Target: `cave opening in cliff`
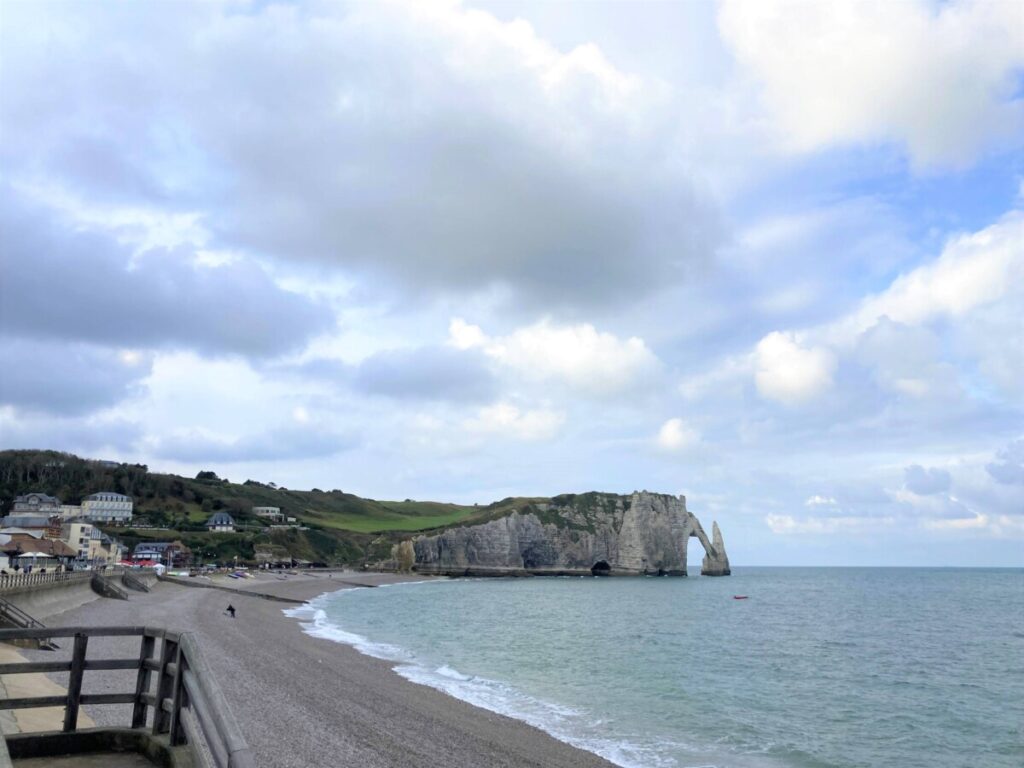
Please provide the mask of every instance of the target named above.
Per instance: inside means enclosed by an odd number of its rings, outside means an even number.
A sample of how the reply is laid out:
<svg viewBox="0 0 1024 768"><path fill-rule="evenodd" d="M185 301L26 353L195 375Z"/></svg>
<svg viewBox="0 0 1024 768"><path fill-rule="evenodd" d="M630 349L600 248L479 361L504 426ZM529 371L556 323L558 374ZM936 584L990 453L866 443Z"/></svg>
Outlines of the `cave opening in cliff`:
<svg viewBox="0 0 1024 768"><path fill-rule="evenodd" d="M610 576L611 568L607 561L602 560L594 564L591 569L592 576Z"/></svg>

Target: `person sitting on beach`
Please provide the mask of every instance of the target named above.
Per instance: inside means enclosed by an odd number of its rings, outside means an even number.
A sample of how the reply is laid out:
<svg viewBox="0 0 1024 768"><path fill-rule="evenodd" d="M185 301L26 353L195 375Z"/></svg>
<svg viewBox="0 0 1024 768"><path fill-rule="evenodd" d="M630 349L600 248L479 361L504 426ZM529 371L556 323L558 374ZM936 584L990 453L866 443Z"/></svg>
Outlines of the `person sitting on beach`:
<svg viewBox="0 0 1024 768"><path fill-rule="evenodd" d="M231 605L229 604L230 605L226 609L231 618L235 618L236 609Z"/></svg>

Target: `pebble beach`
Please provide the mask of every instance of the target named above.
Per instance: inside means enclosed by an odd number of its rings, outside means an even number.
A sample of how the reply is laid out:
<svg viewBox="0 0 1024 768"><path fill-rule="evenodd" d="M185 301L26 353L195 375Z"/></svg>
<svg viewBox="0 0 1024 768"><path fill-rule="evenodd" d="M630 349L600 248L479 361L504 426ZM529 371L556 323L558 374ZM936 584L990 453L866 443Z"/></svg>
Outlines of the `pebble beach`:
<svg viewBox="0 0 1024 768"><path fill-rule="evenodd" d="M269 575L243 581L217 579L214 583L233 589L238 593L158 583L150 593L131 593L128 602L101 598L45 619L49 626L145 624L195 632L259 765L277 768L356 766L368 768L540 768L610 768L612 764L596 755L571 747L524 723L474 707L435 690L409 682L393 672L391 663L362 655L346 645L305 635L298 621L285 615L288 604L244 593L251 590L304 602L328 591L397 582L404 577L387 574L302 574L282 579ZM90 656L120 657L138 653L138 639L106 638L90 640ZM128 684L123 672L89 672L85 690L98 693L120 691ZM86 707L98 725L124 725L129 715L125 707ZM237 609L235 620L224 613L229 603ZM39 651L22 652L36 658L54 658Z"/></svg>

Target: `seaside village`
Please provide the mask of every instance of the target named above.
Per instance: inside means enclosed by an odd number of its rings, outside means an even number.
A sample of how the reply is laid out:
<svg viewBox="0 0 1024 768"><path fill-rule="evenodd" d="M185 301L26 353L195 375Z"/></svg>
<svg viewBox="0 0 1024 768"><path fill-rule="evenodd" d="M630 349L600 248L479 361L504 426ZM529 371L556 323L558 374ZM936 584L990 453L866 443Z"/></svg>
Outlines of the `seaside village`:
<svg viewBox="0 0 1024 768"><path fill-rule="evenodd" d="M59 498L42 493L29 493L16 498L8 515L0 519L0 576L99 569L112 565L132 565L176 568L192 566L193 553L180 541L170 542L148 541L138 543L131 552L115 537L101 530L100 525L108 530L113 527L146 529L143 521L133 522L133 501L131 497L113 492L98 492L87 497L78 505L63 504ZM277 507L252 507L252 513L276 527L283 524L297 525L295 519L287 517ZM204 525L209 532L235 532L237 523L230 514L220 511L211 515Z"/></svg>

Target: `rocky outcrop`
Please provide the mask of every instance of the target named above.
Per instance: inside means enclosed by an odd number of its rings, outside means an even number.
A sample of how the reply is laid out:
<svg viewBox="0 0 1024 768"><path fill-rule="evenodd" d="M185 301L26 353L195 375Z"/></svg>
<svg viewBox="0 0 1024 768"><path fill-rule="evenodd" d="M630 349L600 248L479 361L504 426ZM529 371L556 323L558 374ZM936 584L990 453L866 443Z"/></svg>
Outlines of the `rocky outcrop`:
<svg viewBox="0 0 1024 768"><path fill-rule="evenodd" d="M721 533L717 523L713 521L713 529L711 549L707 550L702 563L701 574L709 576L726 576L731 574L729 563Z"/></svg>
<svg viewBox="0 0 1024 768"><path fill-rule="evenodd" d="M698 538L706 553L702 575L729 575L729 568L717 523L713 529L714 541L709 541L698 519L686 509L685 497L643 492L629 496L595 493L555 497L549 501L528 503L488 521L448 529L436 535L416 537L412 542L417 572L456 575L580 574L611 575L657 574L686 576L687 544L690 536Z"/></svg>

